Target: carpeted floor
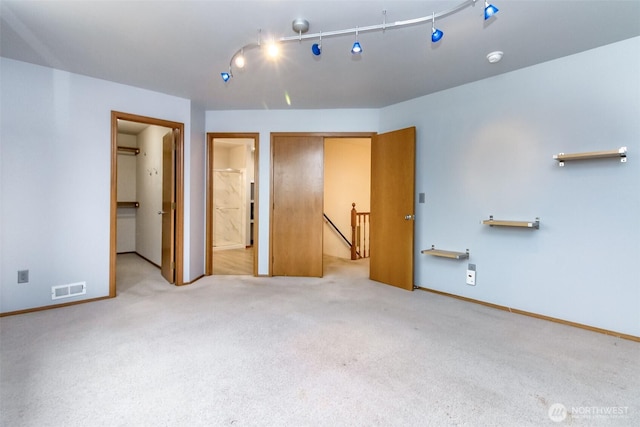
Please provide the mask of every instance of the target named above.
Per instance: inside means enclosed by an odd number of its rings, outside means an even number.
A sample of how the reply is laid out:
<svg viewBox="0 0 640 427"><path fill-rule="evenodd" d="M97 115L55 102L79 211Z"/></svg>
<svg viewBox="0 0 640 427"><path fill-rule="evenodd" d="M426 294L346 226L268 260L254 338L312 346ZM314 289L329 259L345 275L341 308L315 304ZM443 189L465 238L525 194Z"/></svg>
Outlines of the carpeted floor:
<svg viewBox="0 0 640 427"><path fill-rule="evenodd" d="M640 425L640 344L626 340L506 312L421 291L407 292L367 280L367 262L327 258L324 278L256 278L249 276L210 276L182 288L164 283L157 269L133 254L118 257L118 298L0 319L1 426L413 426Z"/></svg>

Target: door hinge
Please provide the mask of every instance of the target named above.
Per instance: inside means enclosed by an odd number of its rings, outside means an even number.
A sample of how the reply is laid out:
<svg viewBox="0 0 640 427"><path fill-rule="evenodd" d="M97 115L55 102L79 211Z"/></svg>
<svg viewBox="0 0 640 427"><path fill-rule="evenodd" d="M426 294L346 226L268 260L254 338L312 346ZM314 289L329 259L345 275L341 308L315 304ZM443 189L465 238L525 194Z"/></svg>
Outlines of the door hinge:
<svg viewBox="0 0 640 427"><path fill-rule="evenodd" d="M170 264L170 269L173 269L171 270L175 269L175 262L172 261Z"/></svg>
<svg viewBox="0 0 640 427"><path fill-rule="evenodd" d="M176 204L177 203L173 202L171 204L171 209L174 210L176 209Z"/></svg>

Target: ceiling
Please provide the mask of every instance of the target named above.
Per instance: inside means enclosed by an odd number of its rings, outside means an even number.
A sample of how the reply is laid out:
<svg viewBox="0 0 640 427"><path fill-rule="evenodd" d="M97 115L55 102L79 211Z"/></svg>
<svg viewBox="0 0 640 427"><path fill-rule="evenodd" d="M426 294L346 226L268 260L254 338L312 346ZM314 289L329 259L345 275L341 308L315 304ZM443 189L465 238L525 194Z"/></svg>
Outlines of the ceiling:
<svg viewBox="0 0 640 427"><path fill-rule="evenodd" d="M552 0L490 0L501 11L488 21L484 21L482 0L453 15L436 19L436 26L444 32L444 38L436 44L430 42L430 22L381 31L361 32L358 38L365 51L357 57L349 52L355 36L351 34L322 38L322 56L313 56L311 46L316 40L296 40L281 44L281 56L277 61L265 60L264 48L245 51L247 64L243 70L233 69L234 78L224 84L219 73L228 71L231 56L244 45L293 36L292 21L300 17L310 22L309 34L382 24L384 10L387 23L427 16L451 8L465 0L430 1L380 0L300 1L277 0L185 1L52 1L1 0L0 5L0 54L5 57L152 90L189 99L207 110L363 108L378 108L640 35L640 1ZM485 56L496 49L505 52L502 61L490 65Z"/></svg>
<svg viewBox="0 0 640 427"><path fill-rule="evenodd" d="M134 135L134 136L139 134L150 126L145 123L141 123L123 120L119 119L117 125L118 129L118 133L126 134L130 135Z"/></svg>

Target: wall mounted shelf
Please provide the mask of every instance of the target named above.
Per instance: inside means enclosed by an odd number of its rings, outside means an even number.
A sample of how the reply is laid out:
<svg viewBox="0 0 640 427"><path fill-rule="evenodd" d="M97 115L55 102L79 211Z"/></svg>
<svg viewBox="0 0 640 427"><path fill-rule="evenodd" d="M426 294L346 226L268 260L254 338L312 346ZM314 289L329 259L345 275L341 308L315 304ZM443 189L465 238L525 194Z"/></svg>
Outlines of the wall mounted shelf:
<svg viewBox="0 0 640 427"><path fill-rule="evenodd" d="M568 154L562 153L553 156L553 158L559 162L559 166L564 166L565 161L585 160L592 159L615 158L619 158L622 163L626 162L627 147L620 147L619 149L604 151L589 152Z"/></svg>
<svg viewBox="0 0 640 427"><path fill-rule="evenodd" d="M460 260L469 258L469 251L467 248L466 252L460 252L437 249L433 244L431 249L423 250L422 249L421 253L429 255L448 258Z"/></svg>
<svg viewBox="0 0 640 427"><path fill-rule="evenodd" d="M514 227L525 228L530 228L539 229L539 217L534 221L522 221L502 220L498 220L494 219L492 214L488 220L483 220L482 223L486 225L492 226Z"/></svg>
<svg viewBox="0 0 640 427"><path fill-rule="evenodd" d="M120 152L137 155L140 153L140 149L135 147L118 146L117 148L118 152Z"/></svg>
<svg viewBox="0 0 640 427"><path fill-rule="evenodd" d="M138 208L139 206L139 202L138 202L132 201L134 202L117 202L117 207L120 208Z"/></svg>

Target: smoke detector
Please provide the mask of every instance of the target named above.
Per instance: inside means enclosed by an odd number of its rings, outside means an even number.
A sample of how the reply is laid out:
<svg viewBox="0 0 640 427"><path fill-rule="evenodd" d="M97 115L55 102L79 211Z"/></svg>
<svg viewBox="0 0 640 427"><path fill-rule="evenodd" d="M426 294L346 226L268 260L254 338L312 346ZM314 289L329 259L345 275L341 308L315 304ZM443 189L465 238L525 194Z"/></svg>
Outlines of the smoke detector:
<svg viewBox="0 0 640 427"><path fill-rule="evenodd" d="M495 51L490 53L486 56L489 63L495 63L499 62L502 58L503 56L503 52L501 51Z"/></svg>

